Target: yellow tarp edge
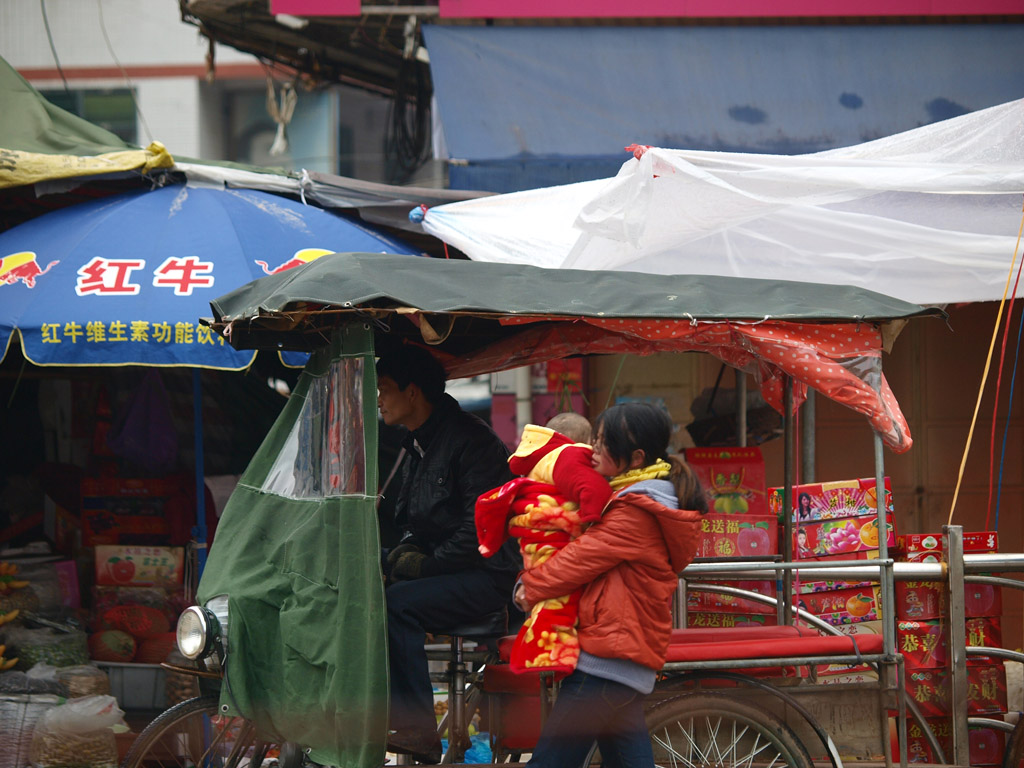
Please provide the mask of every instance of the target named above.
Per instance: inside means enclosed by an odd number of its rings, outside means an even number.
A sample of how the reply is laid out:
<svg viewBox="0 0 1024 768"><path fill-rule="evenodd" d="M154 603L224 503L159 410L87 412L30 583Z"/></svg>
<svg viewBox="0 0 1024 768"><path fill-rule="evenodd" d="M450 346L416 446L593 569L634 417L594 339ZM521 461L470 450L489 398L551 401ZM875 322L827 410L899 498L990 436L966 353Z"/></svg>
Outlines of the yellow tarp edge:
<svg viewBox="0 0 1024 768"><path fill-rule="evenodd" d="M61 178L136 170L144 172L160 168L171 168L175 162L163 143L154 141L145 149L119 151L92 156L56 155L0 149L0 189L32 184L43 181Z"/></svg>

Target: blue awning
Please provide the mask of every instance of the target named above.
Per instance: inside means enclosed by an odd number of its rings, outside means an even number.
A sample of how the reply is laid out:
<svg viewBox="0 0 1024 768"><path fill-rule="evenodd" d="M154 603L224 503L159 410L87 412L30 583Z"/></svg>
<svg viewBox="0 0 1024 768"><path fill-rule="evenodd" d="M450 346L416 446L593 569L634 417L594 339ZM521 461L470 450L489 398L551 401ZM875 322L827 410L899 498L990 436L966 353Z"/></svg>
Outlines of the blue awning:
<svg viewBox="0 0 1024 768"><path fill-rule="evenodd" d="M934 25L714 27L424 27L439 114L450 158L450 186L503 192L611 176L627 158L622 148L632 142L666 147L793 155L855 144L1024 97L1024 24L938 24Z"/></svg>

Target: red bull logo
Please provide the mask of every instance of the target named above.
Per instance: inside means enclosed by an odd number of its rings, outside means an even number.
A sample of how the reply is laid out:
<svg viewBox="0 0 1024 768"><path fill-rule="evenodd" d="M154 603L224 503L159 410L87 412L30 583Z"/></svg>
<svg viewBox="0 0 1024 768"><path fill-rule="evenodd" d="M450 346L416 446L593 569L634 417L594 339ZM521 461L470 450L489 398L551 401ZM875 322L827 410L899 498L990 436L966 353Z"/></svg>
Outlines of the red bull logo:
<svg viewBox="0 0 1024 768"><path fill-rule="evenodd" d="M254 262L261 267L266 274L276 274L303 265L335 251L318 248L305 248L296 252L292 258L272 270L271 270L266 262L258 260Z"/></svg>
<svg viewBox="0 0 1024 768"><path fill-rule="evenodd" d="M0 259L0 285L11 285L19 281L29 288L34 288L36 279L47 272L54 266L60 262L56 260L51 262L44 268L39 267L36 253L27 251L8 255Z"/></svg>

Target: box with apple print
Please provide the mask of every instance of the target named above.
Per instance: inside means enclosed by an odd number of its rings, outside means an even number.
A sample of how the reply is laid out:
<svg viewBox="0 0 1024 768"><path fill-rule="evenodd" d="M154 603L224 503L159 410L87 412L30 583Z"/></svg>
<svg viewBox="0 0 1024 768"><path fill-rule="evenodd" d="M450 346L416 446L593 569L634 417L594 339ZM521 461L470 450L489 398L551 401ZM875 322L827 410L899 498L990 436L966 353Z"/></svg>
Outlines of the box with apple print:
<svg viewBox="0 0 1024 768"><path fill-rule="evenodd" d="M741 515L713 513L702 515L702 536L698 547L697 556L717 559L735 557L758 558L778 553L778 523L774 516L746 514Z"/></svg>
<svg viewBox="0 0 1024 768"><path fill-rule="evenodd" d="M96 545L95 550L95 584L102 586L158 586L171 587L183 583L183 573L184 549L180 547L137 546L131 545Z"/></svg>
<svg viewBox="0 0 1024 768"><path fill-rule="evenodd" d="M761 626L777 626L777 620L775 615L759 614L742 614L699 611L697 612L687 612L687 627L694 628L727 628Z"/></svg>
<svg viewBox="0 0 1024 768"><path fill-rule="evenodd" d="M948 665L948 645L946 624L937 620L927 621L897 621L897 649L904 657L907 669L944 668ZM966 639L968 647L1001 647L1001 626L999 618L973 618L966 621ZM997 663L994 658L969 655L966 663L971 666L990 666Z"/></svg>
<svg viewBox="0 0 1024 768"><path fill-rule="evenodd" d="M945 593L940 582L896 581L895 586L896 614L898 619L921 621L941 618L946 614ZM965 594L965 613L968 618L1002 616L1002 588L997 586L969 582L964 584ZM907 562L941 562L943 547L941 534L909 534L900 537L906 550L904 557ZM964 532L963 537L963 548L965 553L994 553L998 551L998 532L980 532Z"/></svg>
<svg viewBox="0 0 1024 768"><path fill-rule="evenodd" d="M767 495L765 465L760 449L756 447L735 447L705 448L687 448L685 452L686 459L699 480L707 498L709 511L722 514L742 514L765 515L769 514Z"/></svg>

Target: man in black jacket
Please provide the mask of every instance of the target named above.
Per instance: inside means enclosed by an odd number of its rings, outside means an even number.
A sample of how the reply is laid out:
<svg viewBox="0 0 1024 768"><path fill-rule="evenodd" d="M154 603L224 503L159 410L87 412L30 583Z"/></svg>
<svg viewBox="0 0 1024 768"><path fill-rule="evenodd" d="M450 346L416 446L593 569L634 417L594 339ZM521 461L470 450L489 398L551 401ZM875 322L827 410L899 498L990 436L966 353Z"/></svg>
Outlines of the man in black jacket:
<svg viewBox="0 0 1024 768"><path fill-rule="evenodd" d="M421 762L439 762L441 754L424 645L427 630L469 622L506 607L520 565L514 547L506 547L492 558L484 559L479 552L473 511L477 497L511 479L505 445L485 422L463 411L453 398L444 393L445 373L441 365L428 351L412 346L383 355L377 364L379 410L385 425L403 425L408 431L402 442L407 455L401 468L395 516L402 539L384 558L387 604L391 699L389 750L412 755Z"/></svg>

